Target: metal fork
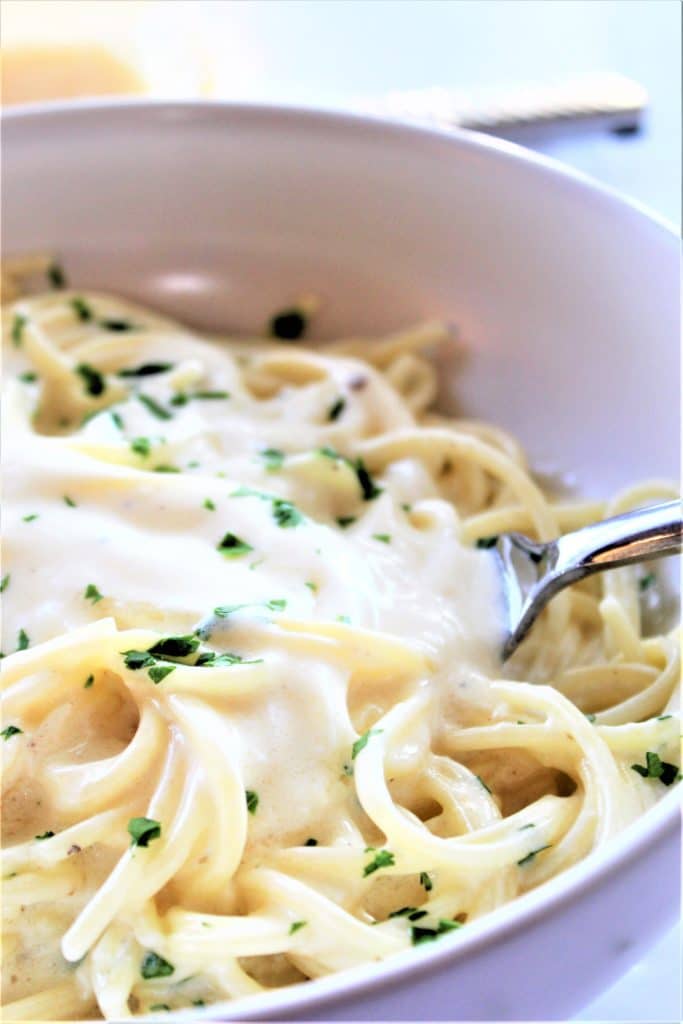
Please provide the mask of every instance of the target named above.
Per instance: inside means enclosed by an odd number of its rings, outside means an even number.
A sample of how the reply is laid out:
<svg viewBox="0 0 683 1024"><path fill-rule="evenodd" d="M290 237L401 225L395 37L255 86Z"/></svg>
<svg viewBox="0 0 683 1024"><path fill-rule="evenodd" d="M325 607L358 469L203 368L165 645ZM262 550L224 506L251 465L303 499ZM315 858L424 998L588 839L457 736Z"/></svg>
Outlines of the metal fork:
<svg viewBox="0 0 683 1024"><path fill-rule="evenodd" d="M502 576L507 615L506 637L503 648L503 661L507 660L526 637L543 608L559 591L591 574L636 562L640 562L680 552L683 542L682 506L680 500L645 508L595 523L546 543L537 543L520 533L510 533L491 540L491 550L495 554Z"/></svg>

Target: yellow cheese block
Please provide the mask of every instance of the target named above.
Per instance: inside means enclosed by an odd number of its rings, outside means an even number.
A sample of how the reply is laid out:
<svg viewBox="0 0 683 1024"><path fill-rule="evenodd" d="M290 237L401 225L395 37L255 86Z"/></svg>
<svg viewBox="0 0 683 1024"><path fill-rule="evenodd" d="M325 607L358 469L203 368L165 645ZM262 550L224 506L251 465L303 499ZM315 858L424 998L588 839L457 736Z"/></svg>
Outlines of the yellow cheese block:
<svg viewBox="0 0 683 1024"><path fill-rule="evenodd" d="M119 94L135 94L145 91L144 81L134 68L103 45L91 44L16 46L5 49L2 56L2 75L1 79L2 101L5 105L51 100Z"/></svg>

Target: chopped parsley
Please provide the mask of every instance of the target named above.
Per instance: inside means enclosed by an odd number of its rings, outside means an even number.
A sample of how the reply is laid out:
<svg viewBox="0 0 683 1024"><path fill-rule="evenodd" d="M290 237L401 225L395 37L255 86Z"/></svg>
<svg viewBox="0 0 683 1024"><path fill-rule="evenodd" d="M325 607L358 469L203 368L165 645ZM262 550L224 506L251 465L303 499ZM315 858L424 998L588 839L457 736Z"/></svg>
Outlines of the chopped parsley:
<svg viewBox="0 0 683 1024"><path fill-rule="evenodd" d="M377 533L372 535L373 539L381 542L387 544L391 543L391 535Z"/></svg>
<svg viewBox="0 0 683 1024"><path fill-rule="evenodd" d="M354 742L352 746L352 753L351 755L353 761L361 751L366 747L371 736L379 734L384 731L380 729L369 729Z"/></svg>
<svg viewBox="0 0 683 1024"><path fill-rule="evenodd" d="M150 1006L149 1009L150 1012L169 1011L169 1013L171 1009L170 1005L162 1003L158 1003Z"/></svg>
<svg viewBox="0 0 683 1024"><path fill-rule="evenodd" d="M180 468L170 464L160 464L154 467L154 472L161 473L179 473L181 472Z"/></svg>
<svg viewBox="0 0 683 1024"><path fill-rule="evenodd" d="M362 497L364 501L369 501L374 499L382 493L382 488L376 485L362 458L358 457L352 465L355 470L362 493Z"/></svg>
<svg viewBox="0 0 683 1024"><path fill-rule="evenodd" d="M476 775L476 777L479 782L484 789L490 794L493 792L490 788L482 778L478 775Z"/></svg>
<svg viewBox="0 0 683 1024"><path fill-rule="evenodd" d="M207 651L200 654L193 667L215 667L230 666L238 664L245 664L249 665L262 663L264 659L245 659L240 655L230 652L225 652L218 654L212 651Z"/></svg>
<svg viewBox="0 0 683 1024"><path fill-rule="evenodd" d="M200 400L224 400L230 398L230 393L223 390L214 391L208 390L200 390L191 394L189 397Z"/></svg>
<svg viewBox="0 0 683 1024"><path fill-rule="evenodd" d="M306 581L304 585L313 593L317 593L318 589L318 585L314 582L310 581Z"/></svg>
<svg viewBox="0 0 683 1024"><path fill-rule="evenodd" d="M419 876L419 882L422 887L428 892L433 889L433 882L430 876L427 872L421 872Z"/></svg>
<svg viewBox="0 0 683 1024"><path fill-rule="evenodd" d="M327 415L327 420L332 422L337 420L341 415L344 410L346 405L346 401L343 397L339 397L328 410Z"/></svg>
<svg viewBox="0 0 683 1024"><path fill-rule="evenodd" d="M193 635L185 635L181 636L172 636L164 638L156 643L146 652L153 657L168 658L183 658L195 653L199 645L199 638Z"/></svg>
<svg viewBox="0 0 683 1024"><path fill-rule="evenodd" d="M336 522L340 528L345 529L347 528L355 522L357 517L353 516L344 516L336 518Z"/></svg>
<svg viewBox="0 0 683 1024"><path fill-rule="evenodd" d="M551 844L546 844L532 851L524 857L517 862L518 866L523 866L533 861L537 854L545 850L550 848Z"/></svg>
<svg viewBox="0 0 683 1024"><path fill-rule="evenodd" d="M79 320L83 322L87 322L93 320L93 314L92 309L85 299L80 296L75 296L70 300L70 304Z"/></svg>
<svg viewBox="0 0 683 1024"><path fill-rule="evenodd" d="M28 319L25 315L19 313L14 315L12 323L11 334L11 339L15 347L20 347L23 339L23 331Z"/></svg>
<svg viewBox="0 0 683 1024"><path fill-rule="evenodd" d="M656 578L655 574L651 572L642 577L639 581L639 588L640 592L644 592L648 590L655 582Z"/></svg>
<svg viewBox="0 0 683 1024"><path fill-rule="evenodd" d="M174 671L176 666L172 665L154 665L149 668L148 675L151 680L156 684L160 683L165 678Z"/></svg>
<svg viewBox="0 0 683 1024"><path fill-rule="evenodd" d="M286 309L278 313L271 318L269 328L269 333L273 336L282 340L292 341L298 339L303 336L307 326L307 320L301 311L295 308Z"/></svg>
<svg viewBox="0 0 683 1024"><path fill-rule="evenodd" d="M107 330L114 332L125 332L135 330L135 325L126 320L117 318L104 318L99 321L100 326Z"/></svg>
<svg viewBox="0 0 683 1024"><path fill-rule="evenodd" d="M445 919L441 919L436 928L413 926L411 929L411 941L413 945L418 945L425 942L434 940L446 933L456 930L462 926L460 922Z"/></svg>
<svg viewBox="0 0 683 1024"><path fill-rule="evenodd" d="M27 522L31 522L39 518L39 514L29 514L23 517L22 516L22 521Z"/></svg>
<svg viewBox="0 0 683 1024"><path fill-rule="evenodd" d="M39 841L45 840L50 838L55 835L54 831L48 830L43 833L44 834L36 835L34 838Z"/></svg>
<svg viewBox="0 0 683 1024"><path fill-rule="evenodd" d="M38 379L38 375L34 372L30 371L26 371L19 374L19 380L24 383L35 383Z"/></svg>
<svg viewBox="0 0 683 1024"><path fill-rule="evenodd" d="M151 442L149 438L145 437L137 437L131 441L130 446L132 451L144 457L149 456L151 449Z"/></svg>
<svg viewBox="0 0 683 1024"><path fill-rule="evenodd" d="M644 778L650 778L657 779L666 786L669 786L679 778L679 768L675 765L668 762L662 761L658 754L648 750L645 755L646 759L646 765L644 766L637 764L631 765L631 768Z"/></svg>
<svg viewBox="0 0 683 1024"><path fill-rule="evenodd" d="M94 676L93 674L89 674L86 679L84 683L84 688L91 688L94 682Z"/></svg>
<svg viewBox="0 0 683 1024"><path fill-rule="evenodd" d="M76 366L76 372L82 379L84 383L86 392L90 395L96 397L102 395L106 389L106 385L104 377L100 372L87 363L81 363Z"/></svg>
<svg viewBox="0 0 683 1024"><path fill-rule="evenodd" d="M172 414L151 396L141 392L137 396L139 400L147 409L152 415L161 420L169 420L172 418Z"/></svg>
<svg viewBox="0 0 683 1024"><path fill-rule="evenodd" d="M414 907L406 906L389 913L389 919L393 918L405 916L411 921L419 920L428 915L428 912Z"/></svg>
<svg viewBox="0 0 683 1024"><path fill-rule="evenodd" d="M23 729L13 725L9 725L0 732L0 734L5 742L15 735L23 734Z"/></svg>
<svg viewBox="0 0 683 1024"><path fill-rule="evenodd" d="M491 535L493 536L481 537L476 540L476 547L480 549L488 549L493 547L497 544L498 540L498 535Z"/></svg>
<svg viewBox="0 0 683 1024"><path fill-rule="evenodd" d="M46 275L50 284L56 289L62 289L66 287L67 283L66 276L61 265L56 262L52 262L48 267L46 271Z"/></svg>
<svg viewBox="0 0 683 1024"><path fill-rule="evenodd" d="M393 853L387 850L378 850L371 861L363 867L363 877L366 877L380 869L395 865L395 857ZM365 852L370 852L373 848L367 848Z"/></svg>
<svg viewBox="0 0 683 1024"><path fill-rule="evenodd" d="M141 962L140 971L142 978L147 980L159 977L167 977L174 973L175 968L172 964L153 951L150 951L146 953Z"/></svg>
<svg viewBox="0 0 683 1024"><path fill-rule="evenodd" d="M264 460L267 471L272 472L281 468L285 459L285 453L278 449L272 448L268 448L263 450L259 453Z"/></svg>
<svg viewBox="0 0 683 1024"><path fill-rule="evenodd" d="M154 659L147 651L133 650L129 650L122 653L126 667L132 670L137 670L154 665Z"/></svg>
<svg viewBox="0 0 683 1024"><path fill-rule="evenodd" d="M88 584L84 593L84 598L91 601L93 605L103 599L103 595L99 591L96 585L91 583Z"/></svg>
<svg viewBox="0 0 683 1024"><path fill-rule="evenodd" d="M303 920L295 921L290 925L289 931L289 935L293 935L307 924L307 922Z"/></svg>
<svg viewBox="0 0 683 1024"><path fill-rule="evenodd" d="M30 641L29 637L25 630L21 628L18 633L17 640L17 651L21 651L25 650L29 647Z"/></svg>
<svg viewBox="0 0 683 1024"><path fill-rule="evenodd" d="M7 588L9 584L11 578L11 574L7 572L2 578L0 582L0 593L4 592Z"/></svg>
<svg viewBox="0 0 683 1024"><path fill-rule="evenodd" d="M145 363L138 366L126 368L117 371L117 376L124 378L135 378L156 375L166 372L172 369L175 364L166 362L151 362Z"/></svg>
<svg viewBox="0 0 683 1024"><path fill-rule="evenodd" d="M246 789L245 792L245 797L248 813L254 815L258 807L259 801L258 795L255 791Z"/></svg>
<svg viewBox="0 0 683 1024"><path fill-rule="evenodd" d="M273 500L272 511L273 517L278 525L283 528L295 527L301 523L304 517L292 503L283 499L277 498Z"/></svg>
<svg viewBox="0 0 683 1024"><path fill-rule="evenodd" d="M161 833L161 822L145 817L134 817L129 820L127 829L131 837L131 845L143 847L147 847L151 841L160 837Z"/></svg>
<svg viewBox="0 0 683 1024"><path fill-rule="evenodd" d="M412 505L408 503L401 503L401 508L406 514L410 514L412 511Z"/></svg>
<svg viewBox="0 0 683 1024"><path fill-rule="evenodd" d="M110 415L115 426L120 430L124 430L124 422L120 414L116 410L111 410Z"/></svg>
<svg viewBox="0 0 683 1024"><path fill-rule="evenodd" d="M69 507L77 507L77 503L68 495L64 495L63 498L64 503Z"/></svg>
<svg viewBox="0 0 683 1024"><path fill-rule="evenodd" d="M217 546L217 550L225 557L234 558L243 556L253 550L253 547L233 533L227 532Z"/></svg>
<svg viewBox="0 0 683 1024"><path fill-rule="evenodd" d="M206 498L203 503L203 507L207 510L214 511L216 510L216 506L212 499Z"/></svg>

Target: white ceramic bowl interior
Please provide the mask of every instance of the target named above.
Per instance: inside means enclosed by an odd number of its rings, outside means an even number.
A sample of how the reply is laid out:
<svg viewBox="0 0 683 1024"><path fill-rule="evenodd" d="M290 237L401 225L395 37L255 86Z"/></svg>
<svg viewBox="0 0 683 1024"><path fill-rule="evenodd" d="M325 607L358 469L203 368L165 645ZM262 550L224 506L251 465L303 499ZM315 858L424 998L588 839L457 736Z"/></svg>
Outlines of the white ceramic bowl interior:
<svg viewBox="0 0 683 1024"><path fill-rule="evenodd" d="M325 302L316 324L317 337L390 330L424 318L443 317L457 325L468 357L442 367L443 404L498 423L518 434L540 469L571 471L584 492L602 496L643 477L676 477L679 465L679 296L677 240L666 226L590 182L506 144L335 115L222 105L145 103L39 108L6 116L3 143L3 241L6 254L49 248L59 254L73 285L121 292L202 327L254 332L271 312L305 291L318 293ZM300 987L205 1011L213 1019L410 1019L521 1020L567 1018L618 977L677 915L680 854L677 793L672 794L608 847L560 877L441 943Z"/></svg>

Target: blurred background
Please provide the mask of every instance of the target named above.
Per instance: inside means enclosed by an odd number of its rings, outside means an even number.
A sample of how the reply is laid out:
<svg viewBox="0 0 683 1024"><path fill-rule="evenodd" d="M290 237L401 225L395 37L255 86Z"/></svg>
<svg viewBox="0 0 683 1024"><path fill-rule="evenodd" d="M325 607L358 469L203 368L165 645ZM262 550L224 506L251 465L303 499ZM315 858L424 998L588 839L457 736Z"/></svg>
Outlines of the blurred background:
<svg viewBox="0 0 683 1024"><path fill-rule="evenodd" d="M198 97L373 112L443 124L454 120L486 127L560 160L641 203L679 228L681 220L681 7L680 0L1 0L2 103L14 109L27 102L118 94L178 99ZM576 1019L588 1021L679 1021L681 1017L680 929L665 938L650 955Z"/></svg>
<svg viewBox="0 0 683 1024"><path fill-rule="evenodd" d="M373 110L431 118L453 105L467 110L548 111L560 97L584 114L601 103L641 101L646 110L634 119L570 120L503 133L557 158L644 203L665 218L681 224L681 0L231 0L2 0L3 103L116 93L147 94L162 98L202 97L344 109ZM595 79L594 75L607 72L622 78Z"/></svg>

